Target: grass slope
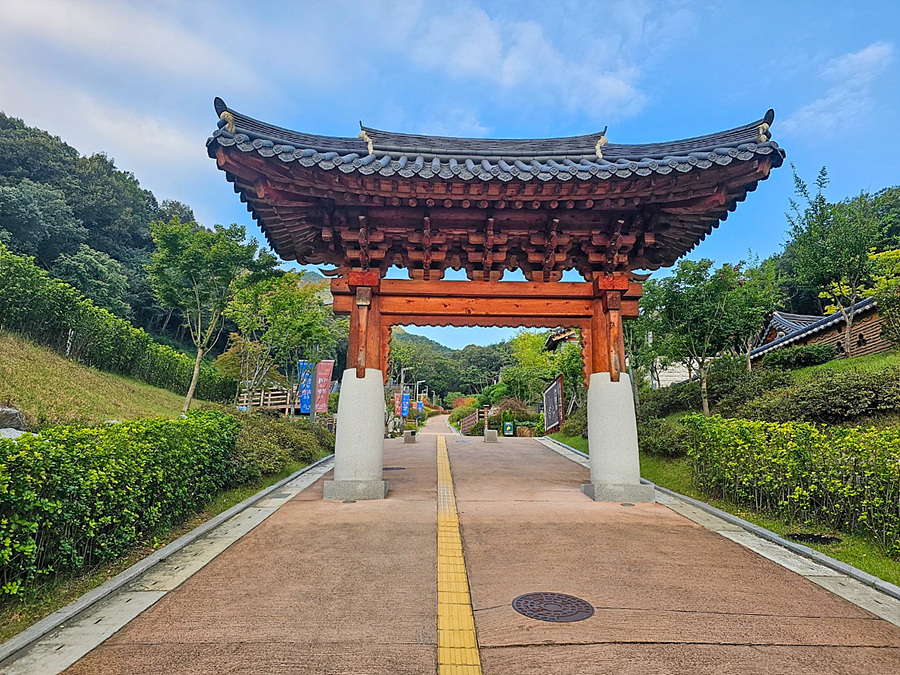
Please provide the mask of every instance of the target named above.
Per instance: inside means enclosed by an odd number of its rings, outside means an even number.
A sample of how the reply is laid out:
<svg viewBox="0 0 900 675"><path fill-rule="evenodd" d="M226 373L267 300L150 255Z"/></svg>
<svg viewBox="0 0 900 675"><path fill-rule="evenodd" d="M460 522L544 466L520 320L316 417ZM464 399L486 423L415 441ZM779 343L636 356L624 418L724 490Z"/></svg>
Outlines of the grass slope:
<svg viewBox="0 0 900 675"><path fill-rule="evenodd" d="M11 404L25 413L27 426L31 430L51 425L80 421L92 423L155 416L175 417L180 414L183 398L177 394L125 377L102 372L63 358L54 352L8 333L0 333L0 405Z"/></svg>
<svg viewBox="0 0 900 675"><path fill-rule="evenodd" d="M828 371L833 372L860 371L878 371L895 366L900 366L900 348L891 351L845 359L835 359L819 365L804 368L794 371L795 380L799 382L808 379L816 374Z"/></svg>

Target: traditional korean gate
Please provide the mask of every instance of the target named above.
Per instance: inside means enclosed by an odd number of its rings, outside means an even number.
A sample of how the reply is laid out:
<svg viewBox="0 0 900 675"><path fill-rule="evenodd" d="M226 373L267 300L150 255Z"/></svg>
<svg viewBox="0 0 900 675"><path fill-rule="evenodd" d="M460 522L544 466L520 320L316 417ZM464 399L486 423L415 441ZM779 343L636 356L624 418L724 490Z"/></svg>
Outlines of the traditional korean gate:
<svg viewBox="0 0 900 675"><path fill-rule="evenodd" d="M637 146L609 144L605 131L578 137L527 140L461 139L399 134L364 128L358 138L334 138L289 131L237 113L216 98L219 126L206 145L282 259L332 265L334 312L350 315L350 342L339 407L334 480L326 485L326 498L383 498L388 488L382 477L384 396L391 328L395 325L571 327L581 330L585 379L588 386L588 422L592 478L585 491L598 500L633 501L652 499L652 490L640 484L634 406L625 365L622 320L637 316L641 285L633 270L652 270L670 264L710 233L785 157L768 132L775 113L740 128L683 141ZM465 269L470 281L442 281L447 268ZM410 280L383 278L393 264L408 269ZM504 271L520 269L529 282L501 282ZM561 282L563 271L575 268L586 282Z"/></svg>

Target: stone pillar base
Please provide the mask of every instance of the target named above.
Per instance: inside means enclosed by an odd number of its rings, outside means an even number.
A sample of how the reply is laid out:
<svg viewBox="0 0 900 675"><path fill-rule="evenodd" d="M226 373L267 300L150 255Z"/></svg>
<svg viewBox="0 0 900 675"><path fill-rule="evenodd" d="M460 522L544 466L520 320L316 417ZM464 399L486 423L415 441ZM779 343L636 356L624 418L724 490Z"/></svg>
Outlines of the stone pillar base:
<svg viewBox="0 0 900 675"><path fill-rule="evenodd" d="M375 369L366 369L364 378L357 378L355 368L344 370L338 408L333 481L325 482L324 499L383 499L387 491L387 483L383 481L383 454L385 403L382 371Z"/></svg>
<svg viewBox="0 0 900 675"><path fill-rule="evenodd" d="M651 502L655 501L655 490L653 486L641 484L637 485L629 484L600 484L586 483L581 486L583 492L593 500L599 502L624 502L628 503Z"/></svg>
<svg viewBox="0 0 900 675"><path fill-rule="evenodd" d="M384 499L388 492L388 482L384 481L343 480L339 481L324 481L324 500L357 500Z"/></svg>
<svg viewBox="0 0 900 675"><path fill-rule="evenodd" d="M612 382L608 371L590 375L587 402L587 419L591 476L591 482L583 487L583 491L596 501L629 502L654 501L654 487L641 484L635 407L629 376L621 372L619 382Z"/></svg>
<svg viewBox="0 0 900 675"><path fill-rule="evenodd" d="M484 442L493 443L498 442L498 431L490 429L485 432L484 437Z"/></svg>

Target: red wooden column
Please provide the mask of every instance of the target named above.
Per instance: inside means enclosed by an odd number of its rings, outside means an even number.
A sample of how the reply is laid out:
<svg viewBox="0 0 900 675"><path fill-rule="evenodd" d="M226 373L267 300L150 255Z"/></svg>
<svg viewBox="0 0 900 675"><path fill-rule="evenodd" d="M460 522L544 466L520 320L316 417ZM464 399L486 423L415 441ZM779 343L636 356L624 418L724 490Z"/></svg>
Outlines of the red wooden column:
<svg viewBox="0 0 900 675"><path fill-rule="evenodd" d="M350 307L350 324L347 360L348 368L356 368L357 378L364 378L366 368L382 369L381 348L381 337L382 333L379 294L381 280L377 271L360 272L351 270L347 277L347 283L352 294L352 301Z"/></svg>
<svg viewBox="0 0 900 675"><path fill-rule="evenodd" d="M637 315L637 301L641 294L640 284L633 283L624 275L598 275L593 281L593 315L591 319L589 372L585 373L587 381L592 373L609 372L611 381L618 382L620 374L625 367L625 353L622 321L624 317L633 317Z"/></svg>

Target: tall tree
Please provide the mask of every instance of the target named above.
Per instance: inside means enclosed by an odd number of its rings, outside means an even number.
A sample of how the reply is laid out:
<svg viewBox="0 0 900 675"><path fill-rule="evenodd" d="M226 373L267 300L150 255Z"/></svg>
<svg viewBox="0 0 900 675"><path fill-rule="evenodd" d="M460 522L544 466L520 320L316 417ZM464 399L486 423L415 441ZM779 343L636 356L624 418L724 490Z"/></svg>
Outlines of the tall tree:
<svg viewBox="0 0 900 675"><path fill-rule="evenodd" d="M743 291L743 286L746 282L739 267L726 265L714 270L712 260L703 259L698 261L681 260L673 274L657 281L654 292L642 298L642 310L651 326L654 348L671 359L683 362L698 373L700 378L703 412L708 415L710 410L707 387L709 368L713 360L721 354L734 351L737 345L743 345L747 330L757 331L766 311L755 303L754 294Z"/></svg>
<svg viewBox="0 0 900 675"><path fill-rule="evenodd" d="M223 314L234 293L236 280L249 271L254 274L265 275L271 273L276 262L274 256L264 251L259 251L255 240L245 241L245 228L236 224L226 227L218 225L211 231L192 222L184 224L176 217L167 222L158 221L151 224L152 237L157 249L152 255L148 268L150 283L160 300L167 306L179 309L186 321L191 339L197 351L194 369L183 408L187 412L194 394L202 360L209 348L217 339L224 326Z"/></svg>
<svg viewBox="0 0 900 675"><path fill-rule="evenodd" d="M823 194L828 183L827 170L823 167L816 180L814 193L794 171L795 190L803 205L791 199L791 211L788 215L790 240L785 247L792 254L795 274L802 285L816 289L840 311L845 321L844 354L850 356L852 345L851 337L856 304L861 298L861 292L870 281L875 268L869 252L880 242L882 234L875 203L867 193L837 204L828 203Z"/></svg>
<svg viewBox="0 0 900 675"><path fill-rule="evenodd" d="M122 265L105 253L92 249L83 243L75 254L60 256L51 268L52 275L73 286L98 305L119 316L126 317L131 307L123 300L129 283L123 271Z"/></svg>

